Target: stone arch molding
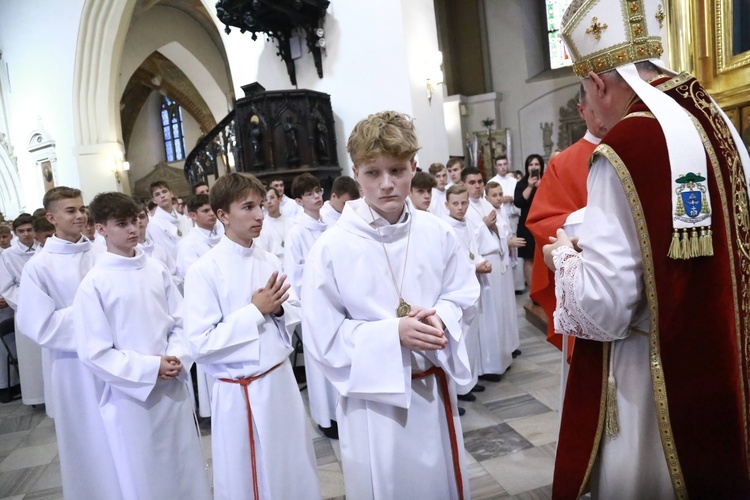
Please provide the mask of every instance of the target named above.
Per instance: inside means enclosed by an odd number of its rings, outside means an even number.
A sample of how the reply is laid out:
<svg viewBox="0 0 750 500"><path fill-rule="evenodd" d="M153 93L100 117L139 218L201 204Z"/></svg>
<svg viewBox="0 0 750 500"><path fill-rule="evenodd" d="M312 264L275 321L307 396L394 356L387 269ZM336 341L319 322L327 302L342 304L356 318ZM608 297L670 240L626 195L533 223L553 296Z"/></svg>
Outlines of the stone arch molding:
<svg viewBox="0 0 750 500"><path fill-rule="evenodd" d="M20 194L20 180L18 172L16 158L12 154L11 146L5 134L0 133L0 211L8 218L12 218L23 211L23 206Z"/></svg>
<svg viewBox="0 0 750 500"><path fill-rule="evenodd" d="M77 40L73 87L73 118L76 146L74 151L79 171L80 186L86 199L103 190L121 190L122 186L115 183L114 177L106 166L123 157L124 150L121 137L119 110L119 98L116 94L119 71L126 37L137 0L85 0L82 10ZM200 0L210 13L215 10L208 0Z"/></svg>

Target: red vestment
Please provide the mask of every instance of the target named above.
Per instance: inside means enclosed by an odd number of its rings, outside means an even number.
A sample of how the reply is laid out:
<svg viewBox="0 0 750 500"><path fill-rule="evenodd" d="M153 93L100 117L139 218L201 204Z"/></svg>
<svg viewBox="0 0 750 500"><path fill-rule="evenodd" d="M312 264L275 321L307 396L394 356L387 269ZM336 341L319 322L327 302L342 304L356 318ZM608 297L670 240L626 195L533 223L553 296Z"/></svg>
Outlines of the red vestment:
<svg viewBox="0 0 750 500"><path fill-rule="evenodd" d="M589 167L588 160L596 147L594 143L582 138L552 159L539 186L525 225L535 237L536 246L530 294L531 298L543 308L548 318L547 340L562 351L562 335L555 333L554 328L553 314L556 304L554 284L554 273L545 265L542 249L563 225L570 214L586 206L587 200L587 180ZM568 354L572 356L574 337L568 337Z"/></svg>
<svg viewBox="0 0 750 500"><path fill-rule="evenodd" d="M684 73L671 79L663 78L653 83L694 117L706 147L713 234L713 256L676 260L668 256L673 229L671 193L674 189L666 142L660 125L642 102L636 101L619 123L610 130L593 156L604 155L618 174L629 202L639 239L644 277L644 299L649 310L649 364L661 439L676 498L750 498L750 473L748 437L750 433L750 287L750 226L747 215L748 199L747 184L737 147L718 110L696 79ZM572 359L563 408L554 475L553 499L578 498L585 490L599 447L605 420L608 367L606 361L610 343L579 339Z"/></svg>

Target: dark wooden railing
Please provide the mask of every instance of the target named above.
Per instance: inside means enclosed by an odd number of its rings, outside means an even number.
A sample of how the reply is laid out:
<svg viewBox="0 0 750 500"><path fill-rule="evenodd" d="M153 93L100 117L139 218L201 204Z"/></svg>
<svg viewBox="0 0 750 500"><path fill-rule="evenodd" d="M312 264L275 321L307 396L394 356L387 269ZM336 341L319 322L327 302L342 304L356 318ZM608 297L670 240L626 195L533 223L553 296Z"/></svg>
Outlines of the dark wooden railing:
<svg viewBox="0 0 750 500"><path fill-rule="evenodd" d="M200 181L208 181L208 176L212 175L216 178L232 170L230 165L235 165L240 159L237 149L235 122L236 110L232 109L220 122L199 141L187 157L184 164L184 173L191 186Z"/></svg>

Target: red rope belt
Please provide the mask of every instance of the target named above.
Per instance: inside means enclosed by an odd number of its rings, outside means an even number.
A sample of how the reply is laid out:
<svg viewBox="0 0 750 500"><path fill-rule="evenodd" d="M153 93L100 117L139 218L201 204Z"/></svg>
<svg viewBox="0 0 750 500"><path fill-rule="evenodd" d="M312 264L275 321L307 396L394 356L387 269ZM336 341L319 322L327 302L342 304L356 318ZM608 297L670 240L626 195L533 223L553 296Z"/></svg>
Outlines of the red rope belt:
<svg viewBox="0 0 750 500"><path fill-rule="evenodd" d="M251 462L254 498L254 499L259 500L259 491L257 473L254 435L253 428L252 411L249 398L248 387L250 383L261 378L281 366L283 361L265 372L255 376L239 379L234 379L220 378L219 380L223 382L240 385L245 399L248 425Z"/></svg>
<svg viewBox="0 0 750 500"><path fill-rule="evenodd" d="M458 445L456 432L454 422L447 378L443 369L436 366L433 366L427 370L419 373L412 373L412 380L424 378L430 375L434 375L439 382L448 429L452 454L453 466L459 500L464 500L463 484L460 466Z"/></svg>

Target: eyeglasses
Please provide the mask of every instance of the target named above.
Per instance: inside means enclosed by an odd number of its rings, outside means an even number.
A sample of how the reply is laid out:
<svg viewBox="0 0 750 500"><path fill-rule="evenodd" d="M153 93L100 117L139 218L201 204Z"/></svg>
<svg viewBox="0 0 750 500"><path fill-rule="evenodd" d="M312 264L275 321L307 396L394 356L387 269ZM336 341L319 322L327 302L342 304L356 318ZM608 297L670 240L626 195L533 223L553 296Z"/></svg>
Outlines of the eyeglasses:
<svg viewBox="0 0 750 500"><path fill-rule="evenodd" d="M311 197L320 196L323 194L323 190L319 188L316 188L311 190L304 193L303 196L306 197Z"/></svg>

